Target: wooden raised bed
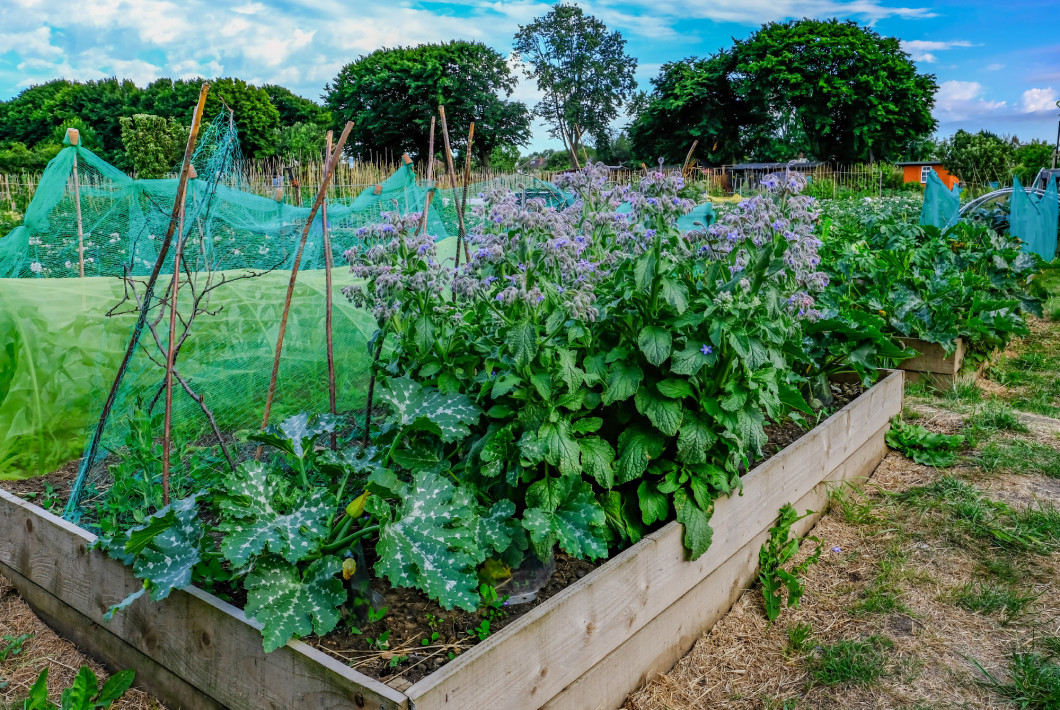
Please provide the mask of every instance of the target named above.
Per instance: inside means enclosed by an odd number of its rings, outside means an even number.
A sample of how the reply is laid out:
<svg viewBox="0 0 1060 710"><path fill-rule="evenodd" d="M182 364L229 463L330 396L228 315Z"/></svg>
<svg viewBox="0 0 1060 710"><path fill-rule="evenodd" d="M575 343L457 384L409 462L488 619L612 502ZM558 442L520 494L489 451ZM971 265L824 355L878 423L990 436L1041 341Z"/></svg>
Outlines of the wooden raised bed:
<svg viewBox="0 0 1060 710"><path fill-rule="evenodd" d="M897 367L909 373L907 381L914 382L925 377L929 382L945 387L952 386L961 370L966 349L963 339L957 337L955 352L947 357L944 349L941 345L914 338L899 338L903 346L918 351L919 355L901 362Z"/></svg>
<svg viewBox="0 0 1060 710"><path fill-rule="evenodd" d="M291 709L373 708L526 710L533 708L617 708L649 675L669 669L730 607L757 574L758 552L784 503L822 512L827 505L828 483L868 478L887 451L884 439L891 418L901 411L903 373L893 371L853 402L744 477L744 495L718 500L711 524L715 532L710 550L694 563L686 560L681 526L671 522L413 686L394 681L401 691L365 676L296 640L270 654L264 654L259 633L241 611L194 587L175 592L161 604L141 599L106 623L101 620L107 608L141 585L128 568L89 548L94 536L31 504L0 490L0 570L48 623L113 666L137 669L137 681L173 708ZM806 534L821 512L796 524L796 533Z"/></svg>

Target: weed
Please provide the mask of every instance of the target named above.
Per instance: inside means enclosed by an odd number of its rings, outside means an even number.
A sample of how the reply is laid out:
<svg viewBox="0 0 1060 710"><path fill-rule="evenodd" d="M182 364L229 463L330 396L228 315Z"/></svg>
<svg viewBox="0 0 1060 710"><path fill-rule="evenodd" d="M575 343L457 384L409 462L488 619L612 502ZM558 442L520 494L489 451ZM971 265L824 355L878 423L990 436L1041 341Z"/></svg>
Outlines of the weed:
<svg viewBox="0 0 1060 710"><path fill-rule="evenodd" d="M820 647L811 664L811 674L816 682L825 685L850 684L868 684L881 677L885 672L885 652L893 649L893 642L887 637L875 635L862 640L844 640L832 645Z"/></svg>
<svg viewBox="0 0 1060 710"><path fill-rule="evenodd" d="M1002 683L977 663L980 669L988 678L987 684L1022 710L1054 710L1060 706L1060 664L1036 653L1013 653L1009 665L1009 682Z"/></svg>
<svg viewBox="0 0 1060 710"><path fill-rule="evenodd" d="M965 584L952 592L952 599L956 605L971 612L990 615L1003 611L1003 623L1009 623L1022 615L1028 605L1038 598L1038 594L1022 595L1010 587L993 584L977 582Z"/></svg>
<svg viewBox="0 0 1060 710"><path fill-rule="evenodd" d="M992 442L983 447L978 456L978 463L985 470L990 472L1000 470L1023 475L1041 475L1053 478L1060 478L1060 452L1049 446L1035 442L1014 440L1007 442Z"/></svg>
<svg viewBox="0 0 1060 710"><path fill-rule="evenodd" d="M999 581L1008 584L1014 584L1025 580L1025 573L1020 569L1009 559L1001 557L984 560L979 560L979 566L985 573L989 574Z"/></svg>
<svg viewBox="0 0 1060 710"><path fill-rule="evenodd" d="M851 487L852 494L843 488L837 488L831 492L830 497L832 505L837 507L845 523L852 525L865 525L880 522L880 517L872 503L866 499L855 489Z"/></svg>
<svg viewBox="0 0 1060 710"><path fill-rule="evenodd" d="M467 631L468 634L477 638L480 642L486 640L491 633L490 626L490 621L487 619L483 619L479 625L479 626L474 629Z"/></svg>
<svg viewBox="0 0 1060 710"><path fill-rule="evenodd" d="M1060 636L1049 635L1039 638L1036 643L1050 658L1060 658Z"/></svg>
<svg viewBox="0 0 1060 710"><path fill-rule="evenodd" d="M770 537L760 550L760 572L759 579L762 584L765 610L770 622L775 621L783 607L786 588L788 607L797 606L803 592L803 587L799 577L812 565L818 562L824 546L818 538L812 536L805 539L817 543L817 548L807 559L788 570L783 567L797 554L799 547L799 538L791 538L791 525L815 512L810 510L799 516L791 504L786 504L780 509L778 523L770 529Z"/></svg>
<svg viewBox="0 0 1060 710"><path fill-rule="evenodd" d="M964 444L966 437L962 435L947 435L931 432L922 426L907 424L896 417L886 435L886 443L892 448L901 452L919 464L940 467L952 466L956 461L955 451Z"/></svg>
<svg viewBox="0 0 1060 710"><path fill-rule="evenodd" d="M882 579L877 579L866 587L862 594L862 600L850 611L856 615L863 614L887 614L899 612L906 612L910 611L899 599L900 591L894 584Z"/></svg>
<svg viewBox="0 0 1060 710"><path fill-rule="evenodd" d="M978 401L982 397L982 392L978 386L974 381L956 381L951 387L942 391L942 399L947 402L954 403L966 403Z"/></svg>
<svg viewBox="0 0 1060 710"><path fill-rule="evenodd" d="M812 627L807 622L799 622L789 627L787 630L788 643L785 651L786 655L797 655L806 652L813 645Z"/></svg>
<svg viewBox="0 0 1060 710"><path fill-rule="evenodd" d="M17 655L22 652L23 644L28 640L33 637L34 633L28 633L17 636L5 635L0 638L5 643L0 649L0 662L4 661L9 657Z"/></svg>
<svg viewBox="0 0 1060 710"><path fill-rule="evenodd" d="M1009 431L1025 433L1029 431L1027 427L1011 407L995 399L984 406L969 418L968 422L974 432L984 432Z"/></svg>

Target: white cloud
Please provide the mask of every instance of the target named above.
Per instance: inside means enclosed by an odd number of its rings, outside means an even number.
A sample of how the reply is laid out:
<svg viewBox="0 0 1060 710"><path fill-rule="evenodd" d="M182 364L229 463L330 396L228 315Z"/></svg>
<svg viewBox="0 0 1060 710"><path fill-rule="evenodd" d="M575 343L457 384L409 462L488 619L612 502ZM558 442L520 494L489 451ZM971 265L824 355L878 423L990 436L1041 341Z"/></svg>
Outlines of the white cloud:
<svg viewBox="0 0 1060 710"><path fill-rule="evenodd" d="M934 52L946 50L956 47L970 47L975 46L971 42L962 40L954 41L908 40L901 40L901 47L910 54L913 60L931 63L937 61L937 57Z"/></svg>
<svg viewBox="0 0 1060 710"><path fill-rule="evenodd" d="M947 81L940 84L936 97L935 113L942 121L962 121L996 112L1006 107L1006 101L987 101L982 96L984 89L980 83L972 81Z"/></svg>
<svg viewBox="0 0 1060 710"><path fill-rule="evenodd" d="M999 63L991 63L985 67L985 71L997 71L1004 68L1006 65Z"/></svg>
<svg viewBox="0 0 1060 710"><path fill-rule="evenodd" d="M1021 97L1020 108L1027 113L1055 110L1057 107L1057 92L1051 87L1046 88L1034 88L1024 91Z"/></svg>

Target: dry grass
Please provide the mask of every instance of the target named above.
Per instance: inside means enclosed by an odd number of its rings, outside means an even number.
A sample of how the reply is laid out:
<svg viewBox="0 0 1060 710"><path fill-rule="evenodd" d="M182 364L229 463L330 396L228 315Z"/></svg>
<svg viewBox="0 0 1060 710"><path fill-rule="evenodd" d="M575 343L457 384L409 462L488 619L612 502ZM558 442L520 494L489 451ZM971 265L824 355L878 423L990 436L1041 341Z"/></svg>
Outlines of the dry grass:
<svg viewBox="0 0 1060 710"><path fill-rule="evenodd" d="M70 685L82 665L88 665L102 682L110 675L99 663L80 652L74 644L62 638L39 619L6 579L0 576L0 635L18 636L29 633L34 635L24 643L22 652L0 662L0 681L6 681L7 685L0 689L0 708L7 709L12 703L20 703L43 669L47 667L51 701L58 703L61 690ZM164 706L141 689L132 688L118 701L111 706L112 710L155 710ZM0 640L0 649L8 644Z"/></svg>

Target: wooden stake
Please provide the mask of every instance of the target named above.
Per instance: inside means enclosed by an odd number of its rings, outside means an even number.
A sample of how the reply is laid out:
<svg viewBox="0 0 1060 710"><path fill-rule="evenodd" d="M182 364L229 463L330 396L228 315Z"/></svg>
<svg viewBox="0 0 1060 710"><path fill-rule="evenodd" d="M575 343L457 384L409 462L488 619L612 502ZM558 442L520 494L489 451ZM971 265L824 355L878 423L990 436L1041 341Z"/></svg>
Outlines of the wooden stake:
<svg viewBox="0 0 1060 710"><path fill-rule="evenodd" d="M328 369L329 401L330 412L333 416L337 415L335 366L333 347L333 303L332 280L333 257L327 220L327 203L325 199L321 206L323 242L325 257L326 305L325 320L326 342L326 353ZM326 135L327 153L330 157L332 151L333 131L329 130ZM332 450L337 450L337 434L333 430L330 437Z"/></svg>
<svg viewBox="0 0 1060 710"><path fill-rule="evenodd" d="M77 149L80 143L78 130L73 128L68 128L66 132L66 136L69 141L71 146L75 148L72 171L75 197L75 205L78 241L79 278L84 278L85 274L84 269L84 252L83 227L79 188L78 163L78 156Z"/></svg>
<svg viewBox="0 0 1060 710"><path fill-rule="evenodd" d="M429 142L429 156L426 174L427 195L425 199L425 204L423 212L421 216L421 222L419 232L421 234L425 233L430 205L434 194L433 185L434 149L436 119L432 115Z"/></svg>
<svg viewBox="0 0 1060 710"><path fill-rule="evenodd" d="M461 247L463 248L466 262L470 262L469 250L466 244L466 230L465 215L468 189L470 180L471 160L474 129L475 124L471 121L466 150L466 154L465 169L463 179L463 189L462 198L458 206L458 219L459 227L455 266L458 268L460 264L460 257Z"/></svg>
<svg viewBox="0 0 1060 710"><path fill-rule="evenodd" d="M685 175L687 170L693 154L698 144L698 140L695 140L689 150L687 154L684 162L682 166L682 176Z"/></svg>
<svg viewBox="0 0 1060 710"><path fill-rule="evenodd" d="M451 188L454 189L457 187L455 175L455 170L453 161L448 133L447 124L445 113L444 105L439 105L439 112L441 119L441 124L446 158Z"/></svg>
<svg viewBox="0 0 1060 710"><path fill-rule="evenodd" d="M328 187L349 134L353 126L353 122L347 122L334 151L329 157L326 170L310 213L304 225L292 268L279 330L274 360L261 428L263 430L267 427L276 388L284 338L299 267L311 225L325 197ZM263 449L259 444L254 458L259 460Z"/></svg>
<svg viewBox="0 0 1060 710"><path fill-rule="evenodd" d="M172 439L171 435L172 411L173 369L176 345L177 297L179 282L180 259L183 251L183 223L185 194L188 178L191 168L191 161L210 84L203 83L195 110L183 161L181 173L165 244L167 246L172 239L176 225L180 224L180 231L177 235L177 247L174 260L174 276L171 284L170 321L166 371L165 378L165 397L162 474L163 504L169 505L169 480ZM162 255L155 268L160 270Z"/></svg>

